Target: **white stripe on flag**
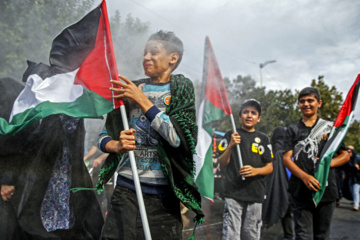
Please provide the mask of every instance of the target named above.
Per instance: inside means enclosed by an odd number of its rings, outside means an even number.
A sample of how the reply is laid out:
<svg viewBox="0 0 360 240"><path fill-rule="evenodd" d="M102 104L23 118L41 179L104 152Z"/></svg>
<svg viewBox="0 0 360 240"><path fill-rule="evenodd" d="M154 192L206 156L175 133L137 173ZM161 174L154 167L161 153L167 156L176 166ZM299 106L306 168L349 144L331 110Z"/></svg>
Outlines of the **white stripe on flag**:
<svg viewBox="0 0 360 240"><path fill-rule="evenodd" d="M198 136L196 148L196 153L193 157L196 165L196 170L194 178L196 180L204 164L206 154L208 150L212 143L212 136L209 135L207 131L203 128L203 122L204 108L205 100L203 100L200 105L198 119L197 118L198 130Z"/></svg>
<svg viewBox="0 0 360 240"><path fill-rule="evenodd" d="M14 115L26 111L27 109L34 108L39 104L47 101L56 103L67 102L73 102L83 94L83 87L80 85L74 85L75 77L79 69L67 73L59 74L49 77L44 80L39 76L37 74L33 74L28 77L25 87L22 91L17 98L14 103L13 109L10 118L10 122Z"/></svg>
<svg viewBox="0 0 360 240"><path fill-rule="evenodd" d="M354 116L354 111L352 111L349 116L348 118L348 122L344 128L340 129L340 131L337 136L334 140L329 147L327 151L327 153L335 152L339 146L340 146L346 135L351 124L351 122ZM329 138L331 138L333 134L333 130L336 128L334 126L331 133L329 136Z"/></svg>

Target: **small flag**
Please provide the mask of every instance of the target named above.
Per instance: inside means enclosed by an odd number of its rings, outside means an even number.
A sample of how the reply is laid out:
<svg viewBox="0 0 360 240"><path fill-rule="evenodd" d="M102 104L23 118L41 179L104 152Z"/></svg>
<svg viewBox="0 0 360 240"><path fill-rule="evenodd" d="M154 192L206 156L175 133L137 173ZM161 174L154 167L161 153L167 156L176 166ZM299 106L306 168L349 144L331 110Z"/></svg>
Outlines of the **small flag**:
<svg viewBox="0 0 360 240"><path fill-rule="evenodd" d="M330 166L331 161L334 155L338 150L340 146L344 139L354 115L354 111L358 97L360 73L348 93L346 98L340 110L329 136L329 139L322 150L320 156L320 162L317 170L315 173L315 177L320 183L320 188L318 192L313 192L313 201L316 207L318 205L326 189Z"/></svg>
<svg viewBox="0 0 360 240"><path fill-rule="evenodd" d="M113 48L105 0L103 0L101 4L76 23L66 28L54 39L50 53L50 66L42 63L37 64L28 61L28 67L24 74L23 79L27 83L24 89L15 100L9 122L0 117L0 134L14 134L29 125L43 118L53 114L64 114L70 116L81 118L98 118L116 108L123 103L119 101L113 102L112 93L109 89L111 86L110 79L118 79L116 63Z"/></svg>
<svg viewBox="0 0 360 240"><path fill-rule="evenodd" d="M201 195L213 201L214 195L214 181L212 155L212 137L213 135L212 122L232 113L227 94L223 79L210 41L208 37L205 38L205 48L203 72L201 100L198 116L197 125L198 123L198 143L196 147L196 155L193 156L196 163L196 170L195 179Z"/></svg>

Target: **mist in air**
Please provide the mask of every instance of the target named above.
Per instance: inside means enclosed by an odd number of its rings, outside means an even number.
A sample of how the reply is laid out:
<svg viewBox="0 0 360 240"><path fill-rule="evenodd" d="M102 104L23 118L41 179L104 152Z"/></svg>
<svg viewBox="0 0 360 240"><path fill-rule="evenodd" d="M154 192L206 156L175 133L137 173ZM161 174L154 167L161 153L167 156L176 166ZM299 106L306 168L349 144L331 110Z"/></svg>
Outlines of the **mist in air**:
<svg viewBox="0 0 360 240"><path fill-rule="evenodd" d="M301 115L297 107L297 91L313 83L337 88L331 93L337 98L321 110L323 115L334 120L339 109L332 110L332 106L339 108L348 89L359 71L360 59L359 31L358 24L360 17L358 11L360 4L353 1L296 1L289 3L258 1L168 1L109 1L107 4L117 67L119 73L133 80L144 78L142 62L145 45L149 35L159 30L172 31L183 41L185 49L183 59L175 73L180 73L191 79L195 87L197 108L199 104L202 88L205 37L209 36L224 81L236 122L239 125L238 113L241 103L247 98L255 98L261 102L263 114L256 129L270 135L277 126L287 126L299 120ZM106 116L101 119L78 119L61 115L52 115L35 123L14 136L0 135L0 185L16 186L12 203L0 201L0 214L7 214L5 218L0 216L0 224L11 230L19 219L22 230L44 238L62 237L97 236L103 223L114 181L106 185L104 194L97 195L91 190L83 190L71 195L57 191L63 187L95 188L102 161L106 157L97 147L97 137L104 127ZM14 101L24 87L23 73L27 68L27 60L39 63L49 64L49 55L53 39L66 27L78 21L102 1L96 0L31 1L15 0L2 0L0 6L0 117L8 120ZM62 212L69 220L69 232L45 231L45 225L51 229L52 223L45 221L53 210L50 203L53 199L46 194L52 191L62 197L58 205L70 205L75 207L68 212ZM224 132L232 128L227 117L213 123L213 129ZM262 69L260 64L276 60ZM17 231L19 239L25 239L22 231ZM62 186L51 187L56 180Z"/></svg>

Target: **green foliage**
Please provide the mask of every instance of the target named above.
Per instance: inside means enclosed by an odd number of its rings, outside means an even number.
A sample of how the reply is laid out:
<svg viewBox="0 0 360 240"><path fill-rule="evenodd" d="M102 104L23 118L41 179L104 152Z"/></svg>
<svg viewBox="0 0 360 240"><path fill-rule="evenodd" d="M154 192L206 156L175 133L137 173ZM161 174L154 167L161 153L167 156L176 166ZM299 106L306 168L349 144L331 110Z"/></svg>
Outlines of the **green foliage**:
<svg viewBox="0 0 360 240"><path fill-rule="evenodd" d="M323 102L318 114L323 119L331 121L335 121L336 118L343 103L342 93L338 92L335 86L330 87L326 84L324 80L324 76L319 76L317 81L314 79L312 80L311 85L312 87L316 87L319 91L321 95L322 102Z"/></svg>
<svg viewBox="0 0 360 240"><path fill-rule="evenodd" d="M14 78L20 80L26 68L26 60L31 60L35 62L48 62L50 48L53 40L60 31L71 23L78 21L90 10L94 2L93 0L64 0L60 1L42 0L16 0L6 1L0 1L0 63L1 67L0 72L0 77L5 77L9 76Z"/></svg>
<svg viewBox="0 0 360 240"><path fill-rule="evenodd" d="M256 87L256 81L249 76L242 77L240 75L231 82L228 78L224 78L224 82L226 86L231 105L236 126L240 126L239 113L241 104L244 100L253 98L260 101L262 108L261 121L256 125L256 129L265 133L271 136L273 130L278 126L287 126L299 120L301 115L298 109L296 108L297 104L297 100L295 94L293 94L291 90L287 89L283 91L278 90L266 92L264 87ZM226 116L223 118L213 123L214 128L219 131L226 131L232 128L230 118Z"/></svg>
<svg viewBox="0 0 360 240"><path fill-rule="evenodd" d="M230 80L228 78L224 78L224 82L226 86L228 95L233 112L235 123L237 127L241 126L238 115L241 104L246 99L254 98L260 101L262 108L261 121L256 125L256 129L265 133L271 137L273 130L278 126L282 126L286 127L298 121L302 116L297 103L297 97L300 90L291 91L290 89L280 90L272 90L266 91L265 87L257 87L255 80L248 76L243 77L239 75L236 79ZM319 111L319 116L330 121L335 121L343 102L342 95L336 88L335 86L330 87L325 83L324 76L319 76L317 81L315 80L311 80L311 86L318 88L320 92L323 103ZM360 141L358 136L360 136L360 121L354 121L350 127L349 131L345 140L346 144L354 145L355 149L360 152ZM230 118L227 116L217 121L213 122L214 129L221 131L226 131L232 128ZM196 85L197 89L200 86Z"/></svg>
<svg viewBox="0 0 360 240"><path fill-rule="evenodd" d="M345 138L344 143L346 146L351 145L353 145L355 150L359 155L360 151L360 121L358 120L354 120L354 121L350 126L347 134Z"/></svg>
<svg viewBox="0 0 360 240"><path fill-rule="evenodd" d="M261 100L262 110L262 115L261 120L257 127L257 129L271 136L273 131L276 127L281 126L286 127L296 122L301 118L301 114L297 106L297 99L296 94L292 93L292 90L286 89L282 91L279 90L275 91L271 90L264 95Z"/></svg>

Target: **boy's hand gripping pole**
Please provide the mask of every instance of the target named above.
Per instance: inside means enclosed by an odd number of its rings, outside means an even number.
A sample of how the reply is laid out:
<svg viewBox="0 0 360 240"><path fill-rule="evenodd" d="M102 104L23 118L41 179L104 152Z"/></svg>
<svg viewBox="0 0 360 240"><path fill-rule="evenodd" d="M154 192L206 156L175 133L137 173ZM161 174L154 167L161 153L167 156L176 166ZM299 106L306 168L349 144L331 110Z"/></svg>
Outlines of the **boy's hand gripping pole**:
<svg viewBox="0 0 360 240"><path fill-rule="evenodd" d="M240 150L240 147L238 143L236 146L238 158L239 160L239 162L240 170L243 166L243 164ZM234 115L230 114L231 124L232 122L233 132L235 133L237 131L236 128L233 116ZM242 176L242 180L245 180L245 178L246 177Z"/></svg>
<svg viewBox="0 0 360 240"><path fill-rule="evenodd" d="M133 175L134 182L140 213L143 227L145 238L147 240L152 240L149 226L146 212L142 193L139 177L137 172L137 168L135 158L134 151L133 150L129 151L128 151L131 167ZM124 130L129 130L129 128L126 111L124 105L120 105L120 110L122 118Z"/></svg>

